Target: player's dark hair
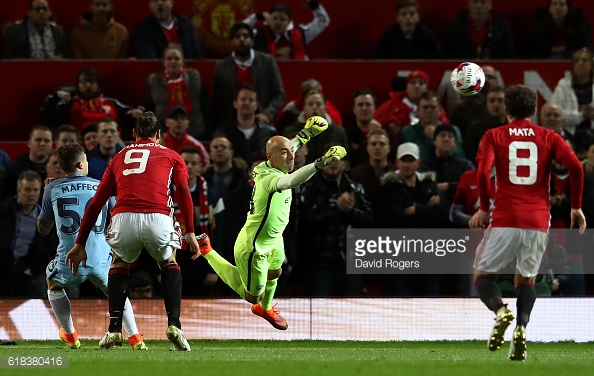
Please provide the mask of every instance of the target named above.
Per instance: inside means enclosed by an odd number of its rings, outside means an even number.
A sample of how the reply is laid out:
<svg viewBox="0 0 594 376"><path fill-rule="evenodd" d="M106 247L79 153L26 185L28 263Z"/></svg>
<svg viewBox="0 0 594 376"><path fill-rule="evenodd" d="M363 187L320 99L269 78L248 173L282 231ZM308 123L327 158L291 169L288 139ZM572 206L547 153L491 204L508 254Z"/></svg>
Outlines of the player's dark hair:
<svg viewBox="0 0 594 376"><path fill-rule="evenodd" d="M66 174L74 173L76 170L76 164L80 161L81 157L85 152L83 147L78 143L70 143L62 146L56 150L59 165Z"/></svg>
<svg viewBox="0 0 594 376"><path fill-rule="evenodd" d="M523 84L510 86L505 89L505 98L504 102L506 109L511 117L517 119L522 119L531 117L536 107L537 97L536 92Z"/></svg>
<svg viewBox="0 0 594 376"><path fill-rule="evenodd" d="M160 130L160 124L153 112L147 111L137 118L135 127L136 137L141 138L151 138L155 136L158 130Z"/></svg>
<svg viewBox="0 0 594 376"><path fill-rule="evenodd" d="M359 89L354 92L352 96L353 106L356 98L363 95L369 95L371 96L373 100L374 106L376 105L376 97L374 93L371 89Z"/></svg>

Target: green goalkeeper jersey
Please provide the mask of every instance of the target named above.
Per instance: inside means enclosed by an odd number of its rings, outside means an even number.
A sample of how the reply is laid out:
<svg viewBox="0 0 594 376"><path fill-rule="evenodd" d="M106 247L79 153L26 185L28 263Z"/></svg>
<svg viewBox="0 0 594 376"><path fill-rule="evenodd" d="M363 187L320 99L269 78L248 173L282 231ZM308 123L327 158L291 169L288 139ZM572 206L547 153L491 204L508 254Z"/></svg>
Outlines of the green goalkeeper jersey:
<svg viewBox="0 0 594 376"><path fill-rule="evenodd" d="M286 189L281 191L277 190L277 182L285 173L275 168L269 166L269 162L262 162L254 168L253 173L254 185L250 202L250 208L246 222L241 231L239 238L244 240L249 249L254 249L261 254L269 252L275 248L282 247L282 234L289 220L290 209L292 197L292 189Z"/></svg>

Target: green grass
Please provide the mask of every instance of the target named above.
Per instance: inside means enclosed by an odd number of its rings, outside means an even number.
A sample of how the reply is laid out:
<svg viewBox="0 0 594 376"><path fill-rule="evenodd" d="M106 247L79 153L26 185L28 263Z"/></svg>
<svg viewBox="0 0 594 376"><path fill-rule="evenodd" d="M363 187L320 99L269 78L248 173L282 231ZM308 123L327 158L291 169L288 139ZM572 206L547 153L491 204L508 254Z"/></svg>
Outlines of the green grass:
<svg viewBox="0 0 594 376"><path fill-rule="evenodd" d="M84 340L82 349L74 350L67 349L58 341L19 341L18 346L0 346L0 356L11 355L60 355L69 357L69 368L65 370L50 369L33 371L29 369L0 369L0 375L93 375L100 374L108 376L125 375L142 376L151 375L166 376L189 375L204 376L208 375L225 376L260 375L264 376L293 375L317 376L322 375L428 375L477 376L536 375L540 376L581 375L590 374L594 368L594 343L528 343L528 358L525 363L508 362L507 357L508 343L504 344L502 350L494 353L487 351L485 342L342 342L316 341L255 341L239 340L227 341L209 340L191 340L192 351L187 353L169 351L171 345L165 341L147 341L148 351L138 352L127 346L110 350L102 350L97 347L97 341Z"/></svg>

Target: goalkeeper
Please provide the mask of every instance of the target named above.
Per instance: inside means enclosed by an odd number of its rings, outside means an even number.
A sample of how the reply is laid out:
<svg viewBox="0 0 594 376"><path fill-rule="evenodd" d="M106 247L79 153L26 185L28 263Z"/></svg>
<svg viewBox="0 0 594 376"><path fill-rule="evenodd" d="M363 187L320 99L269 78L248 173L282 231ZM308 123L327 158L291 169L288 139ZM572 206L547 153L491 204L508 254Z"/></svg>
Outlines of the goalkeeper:
<svg viewBox="0 0 594 376"><path fill-rule="evenodd" d="M282 271L281 267L285 258L282 234L288 222L293 188L307 181L319 170L346 157L346 150L340 146L333 146L321 157L313 163L304 166L291 174L294 164L294 151L327 128L328 124L324 118L315 116L308 119L304 127L292 141L279 135L269 139L266 145L266 153L267 161L256 166L253 171L254 185L247 219L236 240L234 250L236 266L232 265L211 248L209 237L204 234L197 237L200 247L200 253L206 259L222 280L247 301L253 304L251 309L254 314L263 317L276 329L287 330L288 324L272 305L278 279Z"/></svg>

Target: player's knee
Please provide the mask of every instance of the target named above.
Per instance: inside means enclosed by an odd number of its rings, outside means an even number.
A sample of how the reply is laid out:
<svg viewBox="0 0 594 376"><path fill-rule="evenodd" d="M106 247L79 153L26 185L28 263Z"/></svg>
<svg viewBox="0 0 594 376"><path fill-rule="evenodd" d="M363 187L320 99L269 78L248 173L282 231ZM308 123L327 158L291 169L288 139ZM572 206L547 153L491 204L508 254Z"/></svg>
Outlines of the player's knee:
<svg viewBox="0 0 594 376"><path fill-rule="evenodd" d="M168 259L161 261L158 262L159 267L162 269L165 267L170 266L177 265L176 259L175 257L175 253L172 253L172 254Z"/></svg>
<svg viewBox="0 0 594 376"><path fill-rule="evenodd" d="M129 263L126 262L114 253L114 256L111 264L110 269L125 269L127 270L129 266Z"/></svg>
<svg viewBox="0 0 594 376"><path fill-rule="evenodd" d="M282 273L282 268L278 268L280 269L273 270L269 270L268 272L267 279L269 280L273 280L279 278Z"/></svg>
<svg viewBox="0 0 594 376"><path fill-rule="evenodd" d="M49 292L50 291L63 291L63 288L61 287L56 286L52 281L47 278L46 279L46 280Z"/></svg>
<svg viewBox="0 0 594 376"><path fill-rule="evenodd" d="M251 295L246 289L245 294L245 300L249 302L249 303L256 304L260 302L264 296L264 293L258 296Z"/></svg>
<svg viewBox="0 0 594 376"><path fill-rule="evenodd" d="M498 275L496 274L489 274L477 272L475 272L473 281L475 286L476 286L477 281L482 278L485 278L490 279L494 281L496 280Z"/></svg>

